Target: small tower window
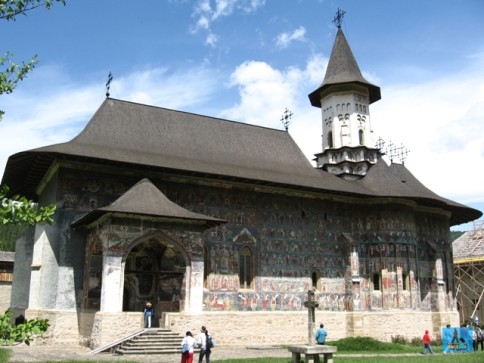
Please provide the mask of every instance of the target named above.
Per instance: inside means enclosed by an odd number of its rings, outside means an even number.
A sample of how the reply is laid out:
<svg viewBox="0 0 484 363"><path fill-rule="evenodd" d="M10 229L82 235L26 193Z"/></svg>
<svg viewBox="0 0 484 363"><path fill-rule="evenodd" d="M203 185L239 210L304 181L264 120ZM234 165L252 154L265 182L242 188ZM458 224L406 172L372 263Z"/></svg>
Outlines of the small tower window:
<svg viewBox="0 0 484 363"><path fill-rule="evenodd" d="M329 148L333 148L333 136L331 130L329 133L328 131L327 142Z"/></svg>
<svg viewBox="0 0 484 363"><path fill-rule="evenodd" d="M359 145L364 145L364 134L363 130L360 129L358 134L359 136Z"/></svg>

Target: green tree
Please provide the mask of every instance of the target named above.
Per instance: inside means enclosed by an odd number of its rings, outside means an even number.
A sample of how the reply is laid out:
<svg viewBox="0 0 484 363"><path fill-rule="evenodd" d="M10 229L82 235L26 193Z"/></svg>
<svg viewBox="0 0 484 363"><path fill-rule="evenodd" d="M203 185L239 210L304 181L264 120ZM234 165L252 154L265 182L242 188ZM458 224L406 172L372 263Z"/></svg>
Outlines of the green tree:
<svg viewBox="0 0 484 363"><path fill-rule="evenodd" d="M9 309L2 316L0 313L0 337L1 345L11 345L16 342L23 342L28 345L36 335L41 335L45 333L50 325L47 319L40 319L38 318L29 320L25 320L21 323L17 325L12 322L13 318L13 314Z"/></svg>
<svg viewBox="0 0 484 363"><path fill-rule="evenodd" d="M56 208L55 205L51 205L38 208L36 203L20 195L15 195L8 198L7 197L9 190L8 186L4 185L0 190L0 224L19 224L28 223L33 225L39 222L45 222L52 223L53 221L52 215L54 214Z"/></svg>
<svg viewBox="0 0 484 363"><path fill-rule="evenodd" d="M38 209L36 204L26 198L18 195L9 196L9 187L5 185L0 188L0 224L17 224L28 223L33 224L44 221L52 223L52 216L55 211L55 206L49 206ZM30 61L17 64L12 61L14 55L7 51L4 56L0 56L0 95L12 93L19 82L25 78L29 72L33 70L38 61L37 54ZM8 21L13 21L20 15L25 15L30 11L40 7L44 7L49 10L55 2L65 5L66 0L0 0L0 19ZM0 121L5 111L0 110Z"/></svg>

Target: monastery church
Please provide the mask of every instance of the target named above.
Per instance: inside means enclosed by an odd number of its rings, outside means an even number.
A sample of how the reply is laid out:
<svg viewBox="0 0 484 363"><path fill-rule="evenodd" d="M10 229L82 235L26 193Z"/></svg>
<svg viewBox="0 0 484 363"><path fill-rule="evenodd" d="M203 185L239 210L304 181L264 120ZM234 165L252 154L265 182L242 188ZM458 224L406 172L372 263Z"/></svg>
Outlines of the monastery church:
<svg viewBox="0 0 484 363"><path fill-rule="evenodd" d="M206 324L220 344L243 344L255 341L261 344L286 344L306 342L308 312L303 303L312 289L317 302L316 323L323 322L329 329L331 340L351 336L368 336L387 341L396 333L412 339L428 328L435 337L445 324L460 325L456 302L450 227L480 218L483 213L437 195L419 182L402 163L386 163L371 137L370 105L380 100L380 88L364 78L342 30L339 26L323 83L308 95L311 105L321 109L322 144L322 150L315 150L315 166L310 163L288 132L233 121L107 98L80 134L68 142L20 152L9 157L1 183L43 205L56 204L55 223L32 226L17 240L11 306L15 314L49 319L51 325L45 339L47 344L79 344L97 348L143 328L143 306L152 301L156 315L155 324L181 334Z"/></svg>

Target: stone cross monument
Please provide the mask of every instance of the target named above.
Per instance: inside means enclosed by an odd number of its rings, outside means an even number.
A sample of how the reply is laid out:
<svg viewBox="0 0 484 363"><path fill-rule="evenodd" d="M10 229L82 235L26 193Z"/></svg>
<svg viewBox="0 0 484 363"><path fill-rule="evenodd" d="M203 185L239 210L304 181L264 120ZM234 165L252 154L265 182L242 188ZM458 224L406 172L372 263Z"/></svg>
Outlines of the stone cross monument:
<svg viewBox="0 0 484 363"><path fill-rule="evenodd" d="M304 306L309 309L308 310L308 345L314 345L314 338L315 318L315 308L319 306L319 303L315 301L315 294L314 290L308 290L308 300L304 302Z"/></svg>

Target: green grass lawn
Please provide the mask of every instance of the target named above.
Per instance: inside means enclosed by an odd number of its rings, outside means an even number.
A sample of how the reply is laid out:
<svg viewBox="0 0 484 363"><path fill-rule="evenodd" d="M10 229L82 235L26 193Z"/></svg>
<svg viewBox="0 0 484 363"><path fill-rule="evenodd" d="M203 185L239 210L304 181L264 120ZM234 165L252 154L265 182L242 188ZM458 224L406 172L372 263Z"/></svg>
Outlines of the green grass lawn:
<svg viewBox="0 0 484 363"><path fill-rule="evenodd" d="M434 345L433 348L437 354L431 355L421 355L422 346L418 345L381 342L370 338L362 337L356 338L346 338L327 344L337 346L338 351L334 356L334 363L351 363L355 362L362 363L421 363L429 362L436 363L484 363L484 352L458 353L444 355L440 346ZM292 363L289 351L288 356L283 358L259 358L241 359L219 360L215 358L211 360L215 363ZM0 363L8 363L9 353L8 349L0 349ZM98 361L84 361L80 360L76 361L63 362L67 363L112 363L112 361L108 362ZM116 363L133 363L133 360L120 358Z"/></svg>
<svg viewBox="0 0 484 363"><path fill-rule="evenodd" d="M430 362L435 363L484 363L484 352L480 351L476 353L463 353L448 355L438 354L440 355L422 355L407 357L409 356L394 356L364 357L360 356L356 357L343 357L336 355L334 357L334 363L352 363L356 362L361 363L422 363ZM291 363L291 358L260 358L258 359L244 359L222 360L213 360L214 363Z"/></svg>

